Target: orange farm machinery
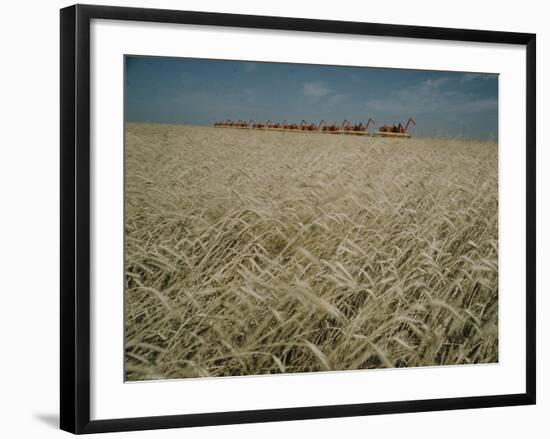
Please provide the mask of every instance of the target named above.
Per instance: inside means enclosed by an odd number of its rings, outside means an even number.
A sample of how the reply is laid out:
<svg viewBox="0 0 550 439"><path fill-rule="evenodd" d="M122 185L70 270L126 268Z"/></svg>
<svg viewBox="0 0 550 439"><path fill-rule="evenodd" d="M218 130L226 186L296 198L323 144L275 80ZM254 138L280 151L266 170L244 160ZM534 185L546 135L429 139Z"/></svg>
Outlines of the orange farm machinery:
<svg viewBox="0 0 550 439"><path fill-rule="evenodd" d="M357 135L368 134L368 128L371 123L376 124L372 118L369 118L366 124L360 123L352 123L345 119L342 124L340 130L345 134L350 134Z"/></svg>
<svg viewBox="0 0 550 439"><path fill-rule="evenodd" d="M240 120L236 121L228 120L215 122L213 127L224 128L233 128L275 131L302 132L330 134L358 135L369 136L397 137L408 138L412 137L407 131L411 123L416 125L414 118L409 118L405 126L400 123L392 125L384 125L380 127L378 131L372 132L368 131L370 124L375 125L375 121L370 117L366 123L360 122L351 122L346 119L340 124L334 123L328 123L322 119L319 124L311 123L303 120L298 124L285 120L280 123L269 120L265 123L252 120L247 122Z"/></svg>
<svg viewBox="0 0 550 439"><path fill-rule="evenodd" d="M250 128L249 123L246 122L241 120L236 121L226 120L224 121L218 121L214 123L214 127L223 128Z"/></svg>
<svg viewBox="0 0 550 439"><path fill-rule="evenodd" d="M407 131L411 123L416 126L416 122L413 118L409 118L409 119L404 127L400 121L398 124L388 125L386 124L380 127L378 132L374 133L374 135L386 137L400 137L411 138L410 134Z"/></svg>

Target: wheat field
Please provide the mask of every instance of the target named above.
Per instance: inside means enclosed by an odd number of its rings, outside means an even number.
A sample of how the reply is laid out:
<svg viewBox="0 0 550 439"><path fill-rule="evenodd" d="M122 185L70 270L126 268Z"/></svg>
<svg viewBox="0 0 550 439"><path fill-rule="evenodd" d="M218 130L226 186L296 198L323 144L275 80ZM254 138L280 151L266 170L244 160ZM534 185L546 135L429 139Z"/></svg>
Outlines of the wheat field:
<svg viewBox="0 0 550 439"><path fill-rule="evenodd" d="M492 363L498 361L498 146L493 142L444 139L392 139L320 134L274 132L153 124L127 124L125 150L125 324L126 380L139 380L248 375L358 369Z"/></svg>

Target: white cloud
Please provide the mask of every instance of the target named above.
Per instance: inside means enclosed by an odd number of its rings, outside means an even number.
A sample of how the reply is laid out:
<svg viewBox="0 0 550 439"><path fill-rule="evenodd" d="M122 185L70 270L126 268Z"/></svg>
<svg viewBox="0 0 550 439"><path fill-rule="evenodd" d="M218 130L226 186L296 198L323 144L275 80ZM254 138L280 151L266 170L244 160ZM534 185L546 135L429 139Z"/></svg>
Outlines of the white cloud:
<svg viewBox="0 0 550 439"><path fill-rule="evenodd" d="M344 94L330 94L332 95L328 96L327 105L331 106L334 105L338 104L348 98L348 95Z"/></svg>
<svg viewBox="0 0 550 439"><path fill-rule="evenodd" d="M461 103L456 105L453 110L459 113L461 112L468 113L481 113L489 111L497 111L498 107L498 100L491 98L487 98L485 99L472 100L470 101Z"/></svg>
<svg viewBox="0 0 550 439"><path fill-rule="evenodd" d="M456 88L451 77L447 76L441 78L425 80L411 87L390 93L387 97L370 100L366 102L366 106L370 111L384 114L392 117L425 114L432 114L436 113L443 114L478 113L495 110L498 105L497 99L489 98L475 98L460 91Z"/></svg>
<svg viewBox="0 0 550 439"><path fill-rule="evenodd" d="M320 81L313 81L311 82L307 82L303 84L303 93L305 97L314 100L318 99L322 97L326 96L332 92L326 85L326 84Z"/></svg>
<svg viewBox="0 0 550 439"><path fill-rule="evenodd" d="M420 87L426 89L426 90L433 89L439 89L443 84L447 83L452 79L448 76L442 76L442 77L434 79L428 79L420 83Z"/></svg>
<svg viewBox="0 0 550 439"><path fill-rule="evenodd" d="M469 82L476 79L485 80L494 79L496 76L496 74L473 73L466 73L461 77L460 82L464 83L465 82Z"/></svg>

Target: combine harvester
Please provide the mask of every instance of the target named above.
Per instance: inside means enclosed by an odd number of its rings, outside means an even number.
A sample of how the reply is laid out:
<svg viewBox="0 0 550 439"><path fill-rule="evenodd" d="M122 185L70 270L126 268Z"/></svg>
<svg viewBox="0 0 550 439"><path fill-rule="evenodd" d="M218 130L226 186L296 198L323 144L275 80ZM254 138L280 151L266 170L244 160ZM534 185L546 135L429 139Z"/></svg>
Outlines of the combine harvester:
<svg viewBox="0 0 550 439"><path fill-rule="evenodd" d="M378 132L372 134L376 136L389 137L396 137L409 138L412 136L406 132L409 127L411 122L415 125L417 124L413 118L409 118L404 128L401 122L397 125L384 125L380 127Z"/></svg>
<svg viewBox="0 0 550 439"><path fill-rule="evenodd" d="M215 122L213 127L222 128L238 128L242 129L249 128L249 124L247 122L239 120L235 122L230 120Z"/></svg>
<svg viewBox="0 0 550 439"><path fill-rule="evenodd" d="M269 120L264 123L251 120L248 123L241 120L235 122L230 120L215 122L213 127L222 128L232 128L249 129L270 131L303 132L329 134L357 135L370 136L393 137L410 138L411 136L407 131L411 123L416 124L413 118L409 118L405 127L400 123L397 125L384 125L380 127L378 132L369 133L368 129L371 123L375 126L375 121L370 117L366 124L361 123L352 123L346 119L339 125L335 123L328 124L324 119L318 125L302 120L300 124L294 123L290 123L286 120L280 123Z"/></svg>
<svg viewBox="0 0 550 439"><path fill-rule="evenodd" d="M365 126L363 123L355 124L350 123L347 119L344 120L340 128L340 132L338 132L342 134L361 135L366 135L368 136L372 134L368 132L368 128L371 122L375 125L375 121L371 118L369 118Z"/></svg>
<svg viewBox="0 0 550 439"><path fill-rule="evenodd" d="M319 130L321 133L332 134L341 134L342 132L341 126L334 123L330 124L323 120L322 119L319 125Z"/></svg>
<svg viewBox="0 0 550 439"><path fill-rule="evenodd" d="M295 132L300 132L300 126L296 123L290 123L286 121L288 120L284 120L282 124L282 130L286 131Z"/></svg>
<svg viewBox="0 0 550 439"><path fill-rule="evenodd" d="M318 132L319 130L319 126L315 124L306 122L305 120L302 120L300 124L300 129L301 131Z"/></svg>

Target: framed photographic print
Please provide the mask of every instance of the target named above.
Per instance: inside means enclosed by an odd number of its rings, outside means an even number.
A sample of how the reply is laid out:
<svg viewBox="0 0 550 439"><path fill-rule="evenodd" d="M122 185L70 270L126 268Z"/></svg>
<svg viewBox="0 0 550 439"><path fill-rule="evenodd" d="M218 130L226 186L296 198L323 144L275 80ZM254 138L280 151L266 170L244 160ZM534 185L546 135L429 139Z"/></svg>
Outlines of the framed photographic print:
<svg viewBox="0 0 550 439"><path fill-rule="evenodd" d="M61 428L74 433L86 433L535 404L535 38L533 34L195 12L76 5L61 10Z"/></svg>

